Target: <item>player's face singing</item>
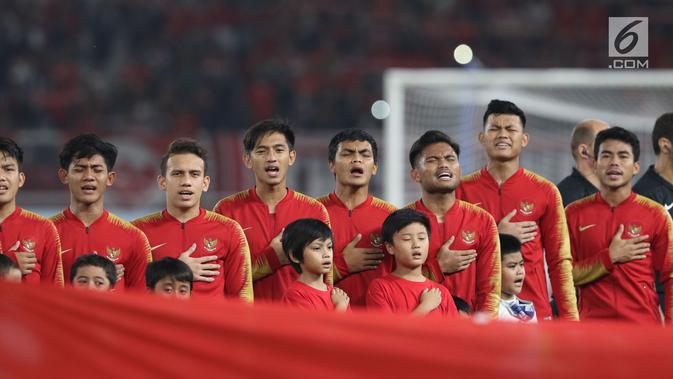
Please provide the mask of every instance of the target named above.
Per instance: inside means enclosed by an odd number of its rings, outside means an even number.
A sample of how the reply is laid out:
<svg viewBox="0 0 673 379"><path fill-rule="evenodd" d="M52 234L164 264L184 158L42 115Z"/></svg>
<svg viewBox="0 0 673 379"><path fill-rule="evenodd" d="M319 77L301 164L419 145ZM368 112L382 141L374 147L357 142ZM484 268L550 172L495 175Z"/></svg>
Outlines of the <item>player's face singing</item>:
<svg viewBox="0 0 673 379"><path fill-rule="evenodd" d="M244 161L246 167L254 172L257 183L269 186L274 186L284 184L287 174L288 168L294 163L296 155L295 151L290 149L284 134L274 132L265 135L259 139L254 149L250 152L245 154Z"/></svg>
<svg viewBox="0 0 673 379"><path fill-rule="evenodd" d="M71 195L71 199L79 203L90 205L102 201L107 187L113 184L116 174L115 172L108 171L104 158L97 154L89 158L82 158L73 160L70 164L67 171L59 168L59 177L63 183L68 185Z"/></svg>
<svg viewBox="0 0 673 379"><path fill-rule="evenodd" d="M412 269L416 268L424 264L428 256L429 242L429 237L426 229L424 225L419 223L412 223L403 228L393 235L393 244L386 244L387 251L394 255L397 265Z"/></svg>
<svg viewBox="0 0 673 379"><path fill-rule="evenodd" d="M634 157L631 145L618 140L607 140L600 144L597 158L596 156L596 174L602 186L614 191L627 185L630 189L632 177L639 172L640 167L639 162L634 162Z"/></svg>
<svg viewBox="0 0 673 379"><path fill-rule="evenodd" d="M304 261L302 265L302 270L316 275L329 273L332 268L333 250L333 244L331 239L320 240L322 239L316 239L309 244L304 248L303 255Z"/></svg>
<svg viewBox="0 0 673 379"><path fill-rule="evenodd" d="M415 167L411 172L412 179L420 184L424 191L430 193L451 193L458 187L461 173L457 154L448 143L440 142L428 146L424 148L419 159Z"/></svg>
<svg viewBox="0 0 673 379"><path fill-rule="evenodd" d="M0 152L0 205L2 205L14 202L19 188L23 186L25 179L24 174L19 171L19 165L15 158L7 156L2 152Z"/></svg>
<svg viewBox="0 0 673 379"><path fill-rule="evenodd" d="M158 176L157 182L161 190L166 192L167 207L183 210L187 210L195 208L199 208L202 194L208 190L210 179L204 172L204 160L194 154L189 153L187 154L176 154L169 157L167 161L165 176Z"/></svg>
<svg viewBox="0 0 673 379"><path fill-rule="evenodd" d="M484 131L479 134L479 141L484 147L489 159L499 161L509 161L518 158L521 152L528 142L528 134L524 132L523 126L519 117L511 114L490 114L484 127Z"/></svg>
<svg viewBox="0 0 673 379"><path fill-rule="evenodd" d="M368 186L372 176L376 174L377 170L377 166L374 160L372 148L369 142L365 141L343 141L338 146L336 154L333 162L329 162L329 169L336 177L336 181L340 184L346 186L359 187Z"/></svg>

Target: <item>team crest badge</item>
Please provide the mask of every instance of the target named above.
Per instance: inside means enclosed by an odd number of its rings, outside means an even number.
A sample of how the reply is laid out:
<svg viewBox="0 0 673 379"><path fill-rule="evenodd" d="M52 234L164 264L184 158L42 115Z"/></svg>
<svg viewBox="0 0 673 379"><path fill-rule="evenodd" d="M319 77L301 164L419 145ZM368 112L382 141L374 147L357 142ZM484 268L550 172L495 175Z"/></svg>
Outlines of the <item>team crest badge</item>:
<svg viewBox="0 0 673 379"><path fill-rule="evenodd" d="M462 241L467 244L470 245L474 243L475 241L475 236L476 232L472 231L462 231L461 233Z"/></svg>
<svg viewBox="0 0 673 379"><path fill-rule="evenodd" d="M106 252L108 259L114 262L118 260L120 257L121 253L121 249L119 248L110 247L106 247Z"/></svg>
<svg viewBox="0 0 673 379"><path fill-rule="evenodd" d="M519 209L521 213L525 215L529 215L533 213L534 207L534 203L523 200L520 204Z"/></svg>
<svg viewBox="0 0 673 379"><path fill-rule="evenodd" d="M29 252L32 252L34 249L36 245L35 241L28 239L24 240L22 240L21 243L23 249Z"/></svg>
<svg viewBox="0 0 673 379"><path fill-rule="evenodd" d="M370 233L370 241L372 246L376 248L377 248L381 247L383 243L382 238L381 236L374 233Z"/></svg>
<svg viewBox="0 0 673 379"><path fill-rule="evenodd" d="M634 238L640 236L642 229L642 225L636 224L629 224L627 228L627 233L630 237Z"/></svg>
<svg viewBox="0 0 673 379"><path fill-rule="evenodd" d="M203 242L204 244L204 249L209 252L214 252L216 249L218 242L218 241L219 240L215 239L204 238Z"/></svg>

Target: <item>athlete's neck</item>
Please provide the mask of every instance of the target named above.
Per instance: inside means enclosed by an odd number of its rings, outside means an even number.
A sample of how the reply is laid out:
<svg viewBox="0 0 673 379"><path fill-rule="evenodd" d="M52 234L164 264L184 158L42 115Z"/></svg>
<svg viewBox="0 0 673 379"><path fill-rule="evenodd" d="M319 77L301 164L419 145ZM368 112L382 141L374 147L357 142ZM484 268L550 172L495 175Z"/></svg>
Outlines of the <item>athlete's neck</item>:
<svg viewBox="0 0 673 379"><path fill-rule="evenodd" d="M281 184L275 185L269 185L261 183L257 183L255 190L258 197L268 206L270 213L275 213L275 206L283 200L288 193L288 190L286 186L286 182L283 180Z"/></svg>
<svg viewBox="0 0 673 379"><path fill-rule="evenodd" d="M420 265L416 267L406 267L398 263L395 270L391 273L395 276L407 280L415 282L423 282L427 279L422 275L422 266Z"/></svg>
<svg viewBox="0 0 673 379"><path fill-rule="evenodd" d="M200 212L200 204L197 205L188 209L184 209L177 207L171 206L167 206L167 212L173 217L182 223L184 223L190 220L199 216Z"/></svg>
<svg viewBox="0 0 673 379"><path fill-rule="evenodd" d="M69 209L84 225L88 227L93 223L103 214L104 210L104 204L102 200L91 204L86 204L75 201L75 199L71 198L71 203Z"/></svg>
<svg viewBox="0 0 673 379"><path fill-rule="evenodd" d="M507 292L501 292L501 299L508 301L512 300L514 299L514 295L506 293Z"/></svg>
<svg viewBox="0 0 673 379"><path fill-rule="evenodd" d="M632 192L632 188L630 184L628 184L621 187L614 189L602 187L600 192L602 197L611 207L615 207L624 201L630 196Z"/></svg>
<svg viewBox="0 0 673 379"><path fill-rule="evenodd" d="M327 285L324 283L323 274L310 273L305 271L303 271L300 275L298 279L301 282L309 286L318 290L323 290L321 291L327 290Z"/></svg>
<svg viewBox="0 0 673 379"><path fill-rule="evenodd" d="M591 183L594 187L599 188L600 183L593 169L591 161L585 160L587 159L580 159L576 164L576 169L585 179Z"/></svg>
<svg viewBox="0 0 673 379"><path fill-rule="evenodd" d="M673 162L670 156L662 153L660 153L656 158L655 166L654 168L656 173L658 174L666 180L671 183L673 183Z"/></svg>
<svg viewBox="0 0 673 379"><path fill-rule="evenodd" d="M456 199L454 190L449 193L429 193L423 190L422 199L423 205L431 211L436 217L440 223L444 223L444 216L448 211L455 203Z"/></svg>
<svg viewBox="0 0 673 379"><path fill-rule="evenodd" d="M16 208L16 203L15 199L5 204L0 204L0 223L4 221L10 215L15 212Z"/></svg>
<svg viewBox="0 0 673 379"><path fill-rule="evenodd" d="M516 173L519 168L519 157L508 161L499 161L489 160L486 168L489 173L500 186L508 179Z"/></svg>
<svg viewBox="0 0 673 379"><path fill-rule="evenodd" d="M335 194L343 203L350 211L366 201L369 195L368 190L368 186L357 187L344 185L337 182L335 189Z"/></svg>

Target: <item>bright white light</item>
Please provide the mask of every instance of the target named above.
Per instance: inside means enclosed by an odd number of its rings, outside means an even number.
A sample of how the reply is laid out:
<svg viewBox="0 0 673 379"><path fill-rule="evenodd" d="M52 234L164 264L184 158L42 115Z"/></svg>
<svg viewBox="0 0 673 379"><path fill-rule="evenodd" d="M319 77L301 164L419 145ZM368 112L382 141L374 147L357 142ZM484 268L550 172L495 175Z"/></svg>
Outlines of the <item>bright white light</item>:
<svg viewBox="0 0 673 379"><path fill-rule="evenodd" d="M471 48L465 44L459 44L454 50L454 58L458 64L464 65L470 63L473 57L473 53Z"/></svg>
<svg viewBox="0 0 673 379"><path fill-rule="evenodd" d="M378 101L374 102L371 108L371 112L373 117L380 120L386 119L390 114L390 106L386 101L382 100L376 100Z"/></svg>

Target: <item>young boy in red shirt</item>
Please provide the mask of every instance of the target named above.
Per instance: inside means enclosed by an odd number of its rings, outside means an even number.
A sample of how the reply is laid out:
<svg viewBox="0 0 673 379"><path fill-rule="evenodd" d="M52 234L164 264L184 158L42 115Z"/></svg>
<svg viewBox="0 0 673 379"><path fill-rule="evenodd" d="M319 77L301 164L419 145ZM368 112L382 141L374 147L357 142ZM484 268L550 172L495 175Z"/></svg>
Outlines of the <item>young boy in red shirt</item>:
<svg viewBox="0 0 673 379"><path fill-rule="evenodd" d="M166 257L148 264L146 272L146 283L148 290L156 294L166 297L174 297L180 299L187 299L191 298L193 286L193 274L190 268L186 263L179 259L171 257Z"/></svg>
<svg viewBox="0 0 673 379"><path fill-rule="evenodd" d="M72 287L77 288L99 291L108 291L114 289L117 279L117 273L116 268L113 262L107 258L94 254L85 254L78 257L71 266L70 277L69 277Z"/></svg>
<svg viewBox="0 0 673 379"><path fill-rule="evenodd" d="M367 307L394 313L409 313L423 315L431 314L445 316L457 316L457 311L451 295L447 288L428 279L422 273L423 266L428 256L430 232L430 222L424 214L412 209L400 209L387 217L382 227L382 236L387 252L394 255L396 267L392 273L372 281L367 294Z"/></svg>
<svg viewBox="0 0 673 379"><path fill-rule="evenodd" d="M318 219L299 219L287 225L282 236L283 249L287 255L291 266L300 274L299 278L290 284L283 297L282 303L308 310L347 311L349 304L349 296L342 290L325 283L325 275L332 271L333 255L333 234L327 225Z"/></svg>

